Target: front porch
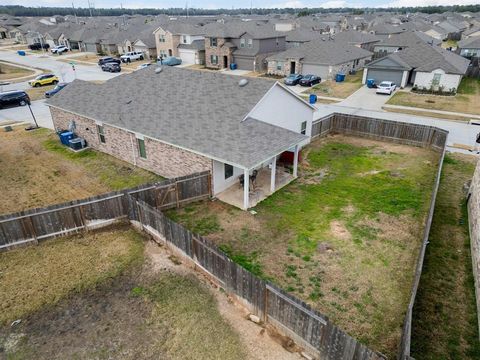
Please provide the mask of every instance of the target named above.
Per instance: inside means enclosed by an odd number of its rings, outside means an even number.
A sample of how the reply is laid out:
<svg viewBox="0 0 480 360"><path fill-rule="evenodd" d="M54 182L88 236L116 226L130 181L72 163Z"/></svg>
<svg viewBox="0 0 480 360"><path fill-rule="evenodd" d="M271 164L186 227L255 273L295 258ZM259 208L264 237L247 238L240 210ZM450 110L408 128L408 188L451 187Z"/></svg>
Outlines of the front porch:
<svg viewBox="0 0 480 360"><path fill-rule="evenodd" d="M275 172L275 183L274 190L271 189L271 171L270 167L266 167L259 170L254 184L250 183L248 195L249 207L255 207L260 202L272 194L276 191L294 180L294 177L288 169L282 166L277 166ZM244 209L244 187L240 185L240 179L238 182L217 195L218 199L224 202L239 208Z"/></svg>

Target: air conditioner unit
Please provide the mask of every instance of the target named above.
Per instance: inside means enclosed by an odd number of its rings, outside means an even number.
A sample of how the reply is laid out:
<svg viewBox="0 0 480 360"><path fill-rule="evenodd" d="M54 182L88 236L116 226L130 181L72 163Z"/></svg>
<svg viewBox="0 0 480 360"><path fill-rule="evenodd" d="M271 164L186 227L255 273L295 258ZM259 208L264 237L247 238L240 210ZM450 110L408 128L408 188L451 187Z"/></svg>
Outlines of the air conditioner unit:
<svg viewBox="0 0 480 360"><path fill-rule="evenodd" d="M76 138L69 140L69 147L76 151L80 150L86 147L86 143L85 139L77 137L78 138Z"/></svg>

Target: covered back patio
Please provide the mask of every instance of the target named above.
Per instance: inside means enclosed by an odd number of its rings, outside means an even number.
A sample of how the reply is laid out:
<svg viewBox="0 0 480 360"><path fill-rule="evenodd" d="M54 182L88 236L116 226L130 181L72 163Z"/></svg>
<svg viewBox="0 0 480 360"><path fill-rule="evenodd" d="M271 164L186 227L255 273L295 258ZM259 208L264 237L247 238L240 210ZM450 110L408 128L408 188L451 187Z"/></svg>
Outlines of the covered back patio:
<svg viewBox="0 0 480 360"><path fill-rule="evenodd" d="M300 148L298 144L291 149L291 166L287 167L279 162L281 153L276 155L257 166L247 169L238 169L232 170L232 174L236 175L230 182L231 185L224 190L216 194L217 199L234 206L246 210L253 207L276 191L289 183L297 177L299 150Z"/></svg>

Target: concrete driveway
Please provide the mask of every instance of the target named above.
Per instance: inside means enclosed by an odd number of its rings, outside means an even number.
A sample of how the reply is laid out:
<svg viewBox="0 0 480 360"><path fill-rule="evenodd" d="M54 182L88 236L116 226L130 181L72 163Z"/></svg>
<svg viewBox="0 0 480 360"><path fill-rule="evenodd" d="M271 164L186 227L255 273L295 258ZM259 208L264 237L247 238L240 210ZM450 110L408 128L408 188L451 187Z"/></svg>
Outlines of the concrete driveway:
<svg viewBox="0 0 480 360"><path fill-rule="evenodd" d="M13 121L21 123L29 123L33 124L34 122L28 106L19 106L17 107L13 107L0 110L0 126L4 125ZM36 101L32 101L31 108L39 126L42 127L48 128L53 130L54 128L50 112L48 107L44 104L46 100L40 100Z"/></svg>
<svg viewBox="0 0 480 360"><path fill-rule="evenodd" d="M390 99L390 95L376 94L376 89L371 89L366 86L363 86L355 92L337 105L344 106L354 108L358 108L362 109L371 110L382 111L382 106Z"/></svg>

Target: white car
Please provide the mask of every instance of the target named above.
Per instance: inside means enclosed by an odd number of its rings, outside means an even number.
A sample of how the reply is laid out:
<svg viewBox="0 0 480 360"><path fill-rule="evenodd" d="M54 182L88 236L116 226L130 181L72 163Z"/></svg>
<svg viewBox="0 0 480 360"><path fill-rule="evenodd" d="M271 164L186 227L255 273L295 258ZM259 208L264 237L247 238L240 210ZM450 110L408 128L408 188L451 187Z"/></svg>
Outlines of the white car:
<svg viewBox="0 0 480 360"><path fill-rule="evenodd" d="M64 52L68 52L69 49L65 46L64 45L60 45L52 48L51 51L54 54L60 54Z"/></svg>
<svg viewBox="0 0 480 360"><path fill-rule="evenodd" d="M132 52L128 52L120 57L121 61L125 63L128 63L135 60L144 60L144 56L143 52L138 52L134 51Z"/></svg>
<svg viewBox="0 0 480 360"><path fill-rule="evenodd" d="M376 93L379 94L386 94L390 95L394 92L396 88L396 84L390 81L383 81L377 86Z"/></svg>
<svg viewBox="0 0 480 360"><path fill-rule="evenodd" d="M147 67L151 65L151 63L146 63L139 65L137 68L137 70L139 70Z"/></svg>

